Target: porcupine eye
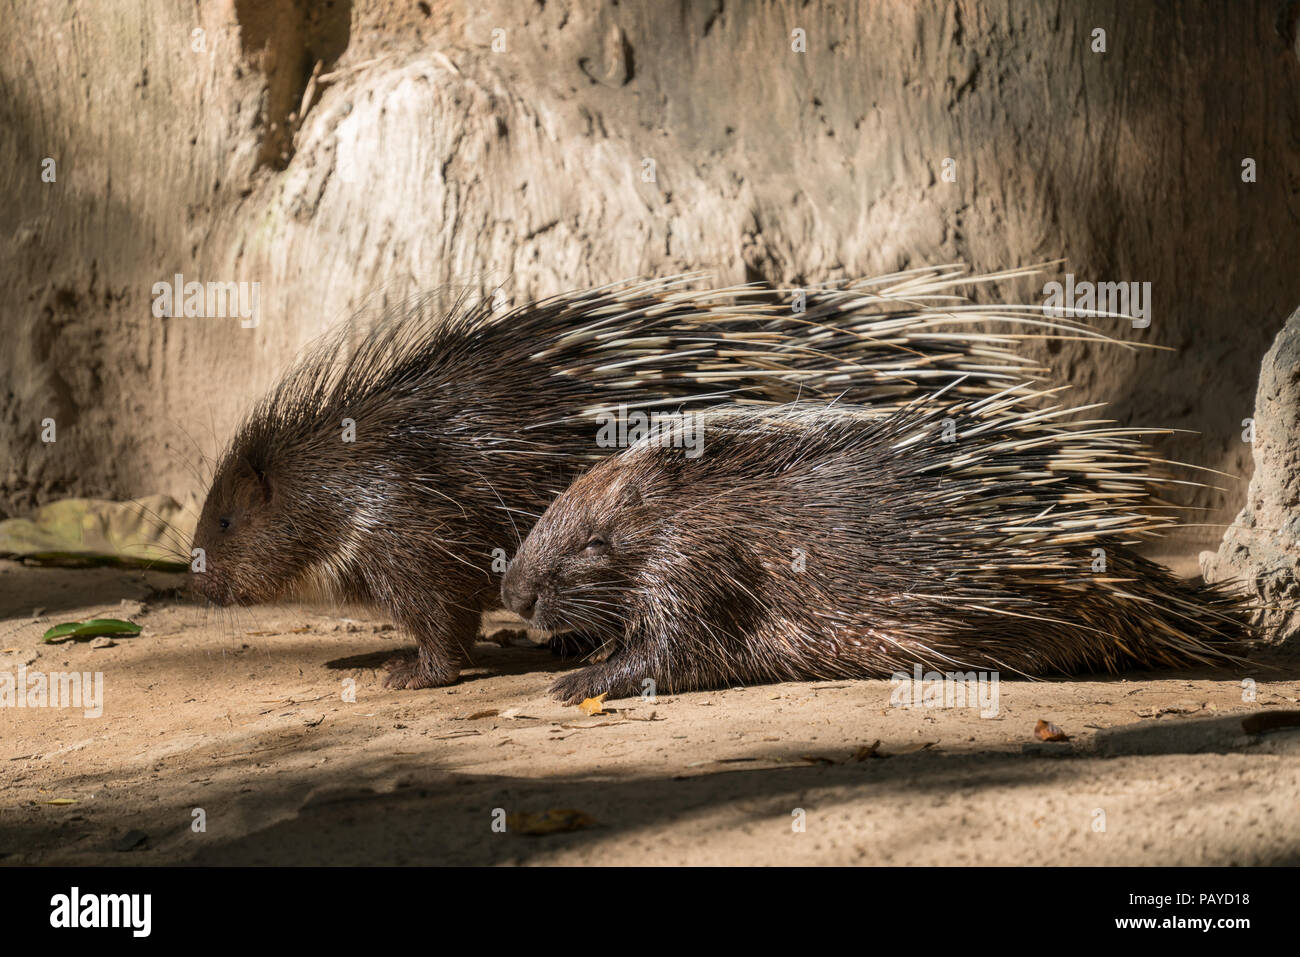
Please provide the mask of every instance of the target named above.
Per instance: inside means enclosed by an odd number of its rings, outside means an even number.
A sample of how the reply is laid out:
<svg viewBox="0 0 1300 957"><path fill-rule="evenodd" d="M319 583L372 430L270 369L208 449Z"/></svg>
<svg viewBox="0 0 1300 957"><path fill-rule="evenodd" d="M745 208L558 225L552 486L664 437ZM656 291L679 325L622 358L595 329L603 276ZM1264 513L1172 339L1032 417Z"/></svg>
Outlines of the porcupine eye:
<svg viewBox="0 0 1300 957"><path fill-rule="evenodd" d="M608 549L608 543L606 539L601 536L597 535L591 537L586 544L583 550L584 554L591 556L603 555Z"/></svg>
<svg viewBox="0 0 1300 957"><path fill-rule="evenodd" d="M218 525L221 532L226 532L230 527L231 523L229 518L222 517L224 518L219 519Z"/></svg>

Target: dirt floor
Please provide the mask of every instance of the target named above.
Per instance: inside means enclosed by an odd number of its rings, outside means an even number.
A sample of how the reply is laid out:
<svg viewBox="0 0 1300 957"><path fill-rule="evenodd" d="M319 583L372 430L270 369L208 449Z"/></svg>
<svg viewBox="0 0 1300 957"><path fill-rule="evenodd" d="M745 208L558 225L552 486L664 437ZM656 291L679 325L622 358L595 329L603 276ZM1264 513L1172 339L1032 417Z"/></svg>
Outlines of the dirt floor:
<svg viewBox="0 0 1300 957"><path fill-rule="evenodd" d="M1300 863L1300 729L1247 736L1241 717L1262 710L1298 707L1300 664L1273 659L1237 673L1154 673L1066 682L1003 681L996 716L982 719L977 708L893 708L888 680L787 684L612 702L609 714L589 716L548 699L546 685L569 664L516 638L479 645L479 661L456 687L417 692L384 691L382 664L405 644L399 633L372 615L289 604L217 613L178 598L179 576L116 570L42 569L0 561L0 672L103 672L103 716L62 708L0 708L0 864L292 864L1227 864ZM39 642L49 624L98 616L129 617L145 629L108 647ZM545 819L584 826L570 831L530 836L531 813L578 811ZM1068 744L1035 740L1039 718L1072 735ZM1243 701L1244 678L1255 679L1256 701Z"/></svg>

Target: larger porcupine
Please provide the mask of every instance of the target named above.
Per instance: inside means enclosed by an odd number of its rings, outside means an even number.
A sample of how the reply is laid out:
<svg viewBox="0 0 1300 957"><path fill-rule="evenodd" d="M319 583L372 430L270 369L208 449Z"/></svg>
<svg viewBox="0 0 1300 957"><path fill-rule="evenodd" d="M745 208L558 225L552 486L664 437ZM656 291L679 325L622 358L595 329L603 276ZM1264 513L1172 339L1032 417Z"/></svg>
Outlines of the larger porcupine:
<svg viewBox="0 0 1300 957"><path fill-rule="evenodd" d="M503 561L554 496L605 450L597 446L595 416L620 408L696 408L729 400L778 403L803 396L844 396L867 403L891 403L953 385L967 395L987 394L1024 375L1031 365L1011 348L1018 332L1101 335L1077 323L1045 322L1035 306L983 308L955 303L954 287L995 277L965 277L947 266L807 292L802 313L765 291L742 287L702 292L664 281L580 291L495 314L487 305L439 315L425 301L410 305L369 328L348 325L313 348L251 412L220 459L193 539L205 559L195 587L218 605L274 600L310 580L342 600L378 605L416 638L418 654L390 667L389 687L420 688L453 682L478 630L480 613L498 597L494 550ZM997 320L1007 332L981 335L969 322Z"/></svg>
<svg viewBox="0 0 1300 957"><path fill-rule="evenodd" d="M1032 676L1090 670L1228 661L1248 629L1241 605L1222 590L1181 580L1129 546L1177 520L1177 510L1150 505L1151 486L1163 481L1133 430L1089 420L1058 424L1066 409L1030 411L1003 396L882 412L833 406L719 411L702 416L703 443L680 441L684 423L670 426L595 466L551 504L513 560L502 584L505 605L544 629L580 628L605 637L604 659L558 680L552 690L564 701L641 694L646 678L668 693L769 681L885 676L921 667L988 670Z"/></svg>

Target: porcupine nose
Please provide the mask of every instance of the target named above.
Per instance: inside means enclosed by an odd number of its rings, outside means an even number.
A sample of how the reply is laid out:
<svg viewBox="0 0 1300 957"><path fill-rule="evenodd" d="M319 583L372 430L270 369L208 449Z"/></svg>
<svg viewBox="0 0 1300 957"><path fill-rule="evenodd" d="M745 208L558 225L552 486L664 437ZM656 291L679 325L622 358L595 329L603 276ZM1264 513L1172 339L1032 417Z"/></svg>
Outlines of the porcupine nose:
<svg viewBox="0 0 1300 957"><path fill-rule="evenodd" d="M513 612L526 620L530 620L535 612L537 598L536 591L526 590L512 593L507 601L507 607Z"/></svg>
<svg viewBox="0 0 1300 957"><path fill-rule="evenodd" d="M520 581L508 573L503 582L502 591L503 604L509 610L526 620L530 620L536 608L537 596L537 590L528 582Z"/></svg>

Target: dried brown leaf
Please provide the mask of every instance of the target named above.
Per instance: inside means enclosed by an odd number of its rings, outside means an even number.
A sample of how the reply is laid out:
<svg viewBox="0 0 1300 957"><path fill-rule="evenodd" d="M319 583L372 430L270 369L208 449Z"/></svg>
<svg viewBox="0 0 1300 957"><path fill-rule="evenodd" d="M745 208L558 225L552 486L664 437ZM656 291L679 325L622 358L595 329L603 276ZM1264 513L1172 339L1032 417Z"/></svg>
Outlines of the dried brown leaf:
<svg viewBox="0 0 1300 957"><path fill-rule="evenodd" d="M1034 736L1040 740L1054 742L1067 741L1071 738L1057 726L1043 719L1039 719L1036 724L1034 731Z"/></svg>

